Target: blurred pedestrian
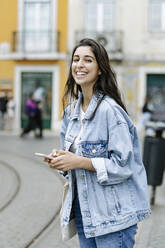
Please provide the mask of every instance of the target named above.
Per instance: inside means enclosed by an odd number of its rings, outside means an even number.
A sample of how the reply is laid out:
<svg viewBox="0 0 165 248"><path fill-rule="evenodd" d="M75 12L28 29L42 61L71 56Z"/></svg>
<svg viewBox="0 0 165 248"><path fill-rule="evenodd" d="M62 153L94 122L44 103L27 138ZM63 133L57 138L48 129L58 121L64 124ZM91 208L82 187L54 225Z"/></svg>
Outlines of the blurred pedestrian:
<svg viewBox="0 0 165 248"><path fill-rule="evenodd" d="M37 101L44 101L46 94L45 89L42 85L41 86L39 81L38 80L36 83L37 87L34 92L34 99Z"/></svg>
<svg viewBox="0 0 165 248"><path fill-rule="evenodd" d="M6 118L5 129L8 130L13 130L13 127L15 115L15 103L12 95L10 94L8 95L7 110Z"/></svg>
<svg viewBox="0 0 165 248"><path fill-rule="evenodd" d="M5 116L7 109L7 104L8 100L7 95L5 92L0 92L0 130L4 130L5 122Z"/></svg>
<svg viewBox="0 0 165 248"><path fill-rule="evenodd" d="M20 136L21 137L23 137L31 131L33 130L35 135L36 127L36 117L37 107L36 102L35 102L33 93L30 93L29 98L25 104L25 112L28 118L28 122L27 125L23 130Z"/></svg>
<svg viewBox="0 0 165 248"><path fill-rule="evenodd" d="M69 189L67 192L61 214L61 225L64 232L72 221L75 220L81 248L114 248L118 247L129 248L133 248L135 241L135 236L137 229L137 223L150 215L150 209L147 196L147 183L145 170L141 159L138 138L134 125L127 113L127 111L121 99L115 76L110 66L108 55L104 47L95 41L90 39L83 39L73 50L70 69L63 101L64 105L70 99L69 105L65 108L61 128L61 137L62 151L54 150L50 153L51 159L45 159L49 164L51 168L59 170L69 181Z"/></svg>
<svg viewBox="0 0 165 248"><path fill-rule="evenodd" d="M140 118L137 125L137 130L140 135L140 133L144 128L145 130L145 127L148 121L150 121L152 115L153 109L152 105L151 105L149 96L146 96L144 104L142 108L142 111L140 115Z"/></svg>
<svg viewBox="0 0 165 248"><path fill-rule="evenodd" d="M42 115L42 102L39 100L37 101L36 102L37 107L35 116L36 122L36 137L39 138L43 138L43 130ZM39 128L39 134L37 133L38 131Z"/></svg>

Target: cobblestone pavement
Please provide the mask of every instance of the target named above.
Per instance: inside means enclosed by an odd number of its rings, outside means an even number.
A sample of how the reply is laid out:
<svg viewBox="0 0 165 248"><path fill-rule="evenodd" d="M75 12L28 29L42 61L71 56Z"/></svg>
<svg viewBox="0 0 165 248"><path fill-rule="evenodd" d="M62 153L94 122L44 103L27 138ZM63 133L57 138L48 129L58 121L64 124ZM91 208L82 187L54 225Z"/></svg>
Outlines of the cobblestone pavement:
<svg viewBox="0 0 165 248"><path fill-rule="evenodd" d="M42 159L34 156L34 152L38 152L49 153L52 148L59 148L59 140L58 136L47 135L43 140L34 139L32 136L22 139L15 135L11 135L0 133L0 248L79 248L77 236L67 242L62 242L60 233L59 214L63 186L59 176L46 166ZM139 228L136 238L136 243L135 248L165 248L165 242L165 183L161 186L157 187L155 204L152 208L152 214L149 219L139 224ZM149 195L151 195L151 189L149 186Z"/></svg>

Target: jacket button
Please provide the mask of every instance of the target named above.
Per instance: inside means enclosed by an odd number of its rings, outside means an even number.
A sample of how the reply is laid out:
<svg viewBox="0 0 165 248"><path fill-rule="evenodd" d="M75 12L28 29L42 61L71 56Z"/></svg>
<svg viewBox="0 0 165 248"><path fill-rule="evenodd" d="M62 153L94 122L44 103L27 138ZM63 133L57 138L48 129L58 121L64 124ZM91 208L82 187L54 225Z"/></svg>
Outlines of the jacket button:
<svg viewBox="0 0 165 248"><path fill-rule="evenodd" d="M93 236L96 234L94 232L90 232L90 235Z"/></svg>
<svg viewBox="0 0 165 248"><path fill-rule="evenodd" d="M80 179L84 180L86 178L84 177L86 176L82 175L81 174Z"/></svg>
<svg viewBox="0 0 165 248"><path fill-rule="evenodd" d="M86 214L87 217L91 217L91 214L89 213Z"/></svg>

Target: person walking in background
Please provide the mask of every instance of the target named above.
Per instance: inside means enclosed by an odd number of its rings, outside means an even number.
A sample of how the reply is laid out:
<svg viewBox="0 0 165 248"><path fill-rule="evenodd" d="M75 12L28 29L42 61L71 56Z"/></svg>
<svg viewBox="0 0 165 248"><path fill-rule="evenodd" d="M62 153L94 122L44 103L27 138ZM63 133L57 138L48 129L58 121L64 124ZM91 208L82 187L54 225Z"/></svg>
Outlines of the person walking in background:
<svg viewBox="0 0 165 248"><path fill-rule="evenodd" d="M151 118L153 110L153 108L150 102L150 100L149 96L146 96L144 104L142 108L142 113L141 113L139 121L137 125L137 130L140 135L140 133L144 128L145 128L146 124Z"/></svg>
<svg viewBox="0 0 165 248"><path fill-rule="evenodd" d="M6 121L5 128L6 130L10 130L10 132L13 128L13 124L15 116L15 103L12 95L10 94L8 95L7 110Z"/></svg>
<svg viewBox="0 0 165 248"><path fill-rule="evenodd" d="M36 133L36 136L38 138L43 138L43 130L42 115L42 104L40 100L37 100L36 103L37 107L35 116L36 124L36 131L37 133L37 129L39 129L39 134Z"/></svg>
<svg viewBox="0 0 165 248"><path fill-rule="evenodd" d="M62 150L54 150L50 153L51 159L44 158L52 169L59 170L69 182L69 189L66 195L61 216L61 224L62 230L65 230L71 220L75 219L80 245L81 248L116 248L120 246L122 248L133 248L135 241L135 236L137 229L137 223L150 216L150 209L147 194L147 183L145 170L141 159L138 138L135 126L128 115L125 107L122 101L115 77L115 75L110 67L108 55L104 47L92 39L84 39L73 49L71 64L63 98L64 110L61 129L61 140ZM69 105L65 105L69 98Z"/></svg>
<svg viewBox="0 0 165 248"><path fill-rule="evenodd" d="M22 132L20 136L21 137L23 137L31 131L33 130L35 134L36 128L36 117L37 107L36 103L34 99L33 93L30 93L29 98L26 103L25 106L25 112L28 118L28 122L26 127L25 128Z"/></svg>
<svg viewBox="0 0 165 248"><path fill-rule="evenodd" d="M7 94L4 92L0 92L0 130L4 130L5 124L5 117L7 109L7 105L8 99Z"/></svg>

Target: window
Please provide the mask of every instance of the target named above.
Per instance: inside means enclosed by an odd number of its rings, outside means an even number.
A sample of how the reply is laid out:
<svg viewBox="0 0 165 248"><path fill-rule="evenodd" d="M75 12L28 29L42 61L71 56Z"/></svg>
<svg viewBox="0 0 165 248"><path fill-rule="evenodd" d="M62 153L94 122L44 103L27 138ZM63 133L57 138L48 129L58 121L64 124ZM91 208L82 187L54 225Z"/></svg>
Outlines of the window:
<svg viewBox="0 0 165 248"><path fill-rule="evenodd" d="M86 30L91 31L101 31L99 32L106 31L110 31L114 30L115 26L115 0L87 0L85 4L86 8L86 11L87 15L85 19L85 26Z"/></svg>
<svg viewBox="0 0 165 248"><path fill-rule="evenodd" d="M159 31L164 32L165 30L165 0L150 0L149 3L149 30L152 31Z"/></svg>
<svg viewBox="0 0 165 248"><path fill-rule="evenodd" d="M24 50L27 51L33 52L34 51L49 51L50 47L51 37L51 1L49 0L25 0L24 3L24 29L23 33L24 45Z"/></svg>
<svg viewBox="0 0 165 248"><path fill-rule="evenodd" d="M147 74L147 95L150 97L152 105L156 108L158 107L163 108L165 108L165 78L165 74Z"/></svg>

